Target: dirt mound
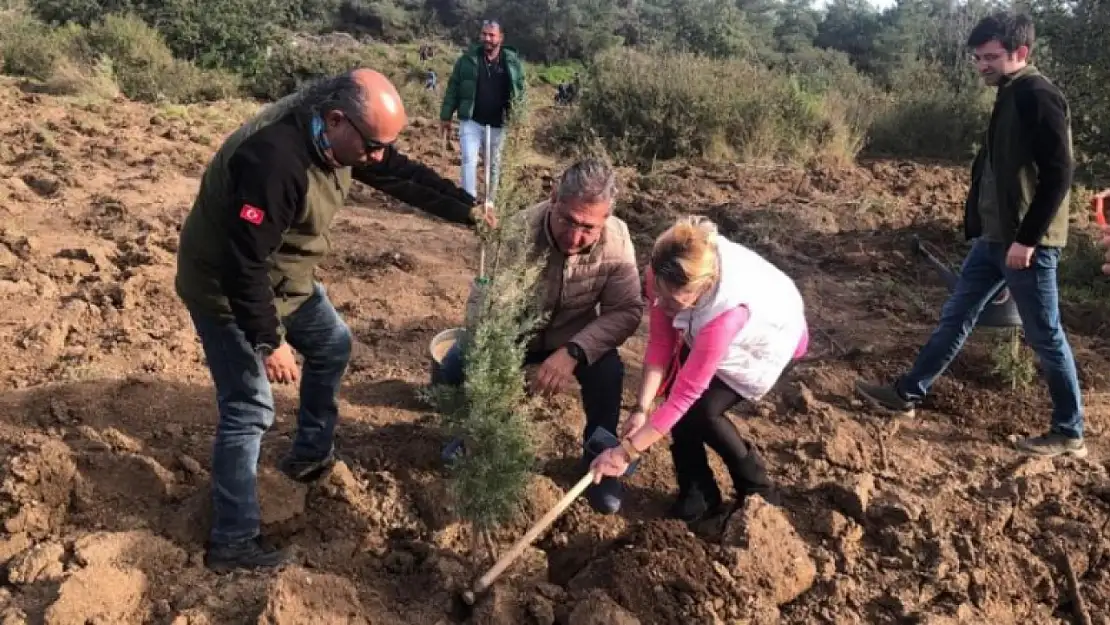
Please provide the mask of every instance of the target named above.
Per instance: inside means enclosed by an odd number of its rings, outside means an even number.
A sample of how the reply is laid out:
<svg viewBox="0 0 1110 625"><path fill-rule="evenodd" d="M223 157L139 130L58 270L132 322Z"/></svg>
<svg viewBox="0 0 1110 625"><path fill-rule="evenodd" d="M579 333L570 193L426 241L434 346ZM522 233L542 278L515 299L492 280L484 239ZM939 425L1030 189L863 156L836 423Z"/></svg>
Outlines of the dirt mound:
<svg viewBox="0 0 1110 625"><path fill-rule="evenodd" d="M351 625L370 625L373 621L365 616L356 590L349 580L332 575L309 572L299 567L293 567L284 570L275 578L268 592L267 605L258 620L258 625L295 625L311 622L343 623Z"/></svg>
<svg viewBox="0 0 1110 625"><path fill-rule="evenodd" d="M766 602L753 592L740 586L725 563L731 560L731 553L725 548L699 539L683 523L676 521L648 521L636 527L625 537L608 546L600 557L593 560L570 580L568 589L581 592L594 588L604 588L614 600L637 616L642 623L711 622L715 619L736 618L755 609L765 610Z"/></svg>

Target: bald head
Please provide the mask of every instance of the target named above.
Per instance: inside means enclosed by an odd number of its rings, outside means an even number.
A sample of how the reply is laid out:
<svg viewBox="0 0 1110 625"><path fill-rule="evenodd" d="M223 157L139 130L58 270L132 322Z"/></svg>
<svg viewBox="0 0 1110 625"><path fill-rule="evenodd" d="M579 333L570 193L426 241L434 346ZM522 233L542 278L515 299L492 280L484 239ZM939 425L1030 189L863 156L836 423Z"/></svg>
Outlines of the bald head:
<svg viewBox="0 0 1110 625"><path fill-rule="evenodd" d="M407 117L401 97L393 83L383 73L367 68L359 68L351 72L350 77L358 86L362 96L363 106L359 114L371 139L384 143L392 143L407 124Z"/></svg>
<svg viewBox="0 0 1110 625"><path fill-rule="evenodd" d="M382 160L407 124L407 118L401 96L390 80L380 72L366 68L361 68L315 83L303 91L299 98L299 106L310 116L324 121L324 136L318 139L328 159L338 166L353 166Z"/></svg>

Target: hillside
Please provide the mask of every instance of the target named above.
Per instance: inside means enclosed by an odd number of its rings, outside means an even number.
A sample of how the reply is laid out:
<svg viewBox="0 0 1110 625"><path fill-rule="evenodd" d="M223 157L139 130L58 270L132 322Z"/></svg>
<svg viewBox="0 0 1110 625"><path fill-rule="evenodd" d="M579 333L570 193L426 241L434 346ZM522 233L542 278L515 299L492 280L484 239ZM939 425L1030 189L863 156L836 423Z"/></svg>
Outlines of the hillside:
<svg viewBox="0 0 1110 625"><path fill-rule="evenodd" d="M207 521L209 455L216 419L213 393L195 334L172 288L176 234L209 154L253 108L241 103L161 107L24 93L13 78L0 78L0 364L4 369L0 414L0 624L364 623L427 625L456 622L451 596L489 563L470 560L467 542L445 507L436 420L415 394L428 379L427 344L436 332L458 324L478 256L473 236L362 188L337 222L332 254L320 275L356 337L355 355L342 392L338 447L346 460L323 484L307 489L289 482L273 468L294 427L295 395L283 392L274 429L264 438L260 486L266 532L298 552L299 565L271 578L254 574L213 576L201 564ZM627 503L618 517L599 517L580 500L477 608L471 622L491 625L628 623L613 601L645 623L930 623L1068 623L1072 617L1068 587L1058 550L1067 549L1094 622L1110 624L1110 495L1103 435L1110 417L1107 348L1098 320L1069 305L1066 318L1085 388L1092 455L1085 459L1034 460L1017 456L1009 440L1042 429L1050 407L1039 382L1015 391L993 371L993 350L1007 335L980 328L917 419L893 422L865 410L850 394L856 376L887 376L908 364L936 318L946 290L933 271L911 253L915 234L959 258L964 171L906 161L873 161L849 168L680 164L660 165L650 175L624 169L618 213L633 229L641 257L656 234L681 212L707 213L727 234L764 252L800 283L815 331L810 355L766 402L736 412L737 425L760 447L785 495L782 513L754 502L720 527L687 528L659 518L675 488L669 456L661 444L629 482ZM526 516L497 536L506 548L578 478L571 468L583 419L576 396L558 397L535 426L541 453ZM400 145L450 177L457 173L457 154L442 153L434 122L416 118ZM626 406L638 382L645 328L622 349L627 362ZM538 157L529 166L538 199L557 172L555 159Z"/></svg>

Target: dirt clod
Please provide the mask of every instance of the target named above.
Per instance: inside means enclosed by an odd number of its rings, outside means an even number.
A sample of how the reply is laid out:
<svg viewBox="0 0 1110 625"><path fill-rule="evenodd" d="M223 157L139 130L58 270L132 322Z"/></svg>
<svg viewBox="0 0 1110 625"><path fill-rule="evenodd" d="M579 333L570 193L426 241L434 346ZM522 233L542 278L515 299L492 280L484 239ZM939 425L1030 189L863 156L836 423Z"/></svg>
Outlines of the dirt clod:
<svg viewBox="0 0 1110 625"><path fill-rule="evenodd" d="M258 625L297 625L310 622L343 623L353 625L369 625L372 621L366 617L356 590L350 581L334 575L312 572L297 566L284 569L273 581L267 593L268 597L264 610L258 619Z"/></svg>
<svg viewBox="0 0 1110 625"><path fill-rule="evenodd" d="M584 600L578 602L570 615L570 622L579 625L640 625L640 620L615 602L603 592L594 589Z"/></svg>
<svg viewBox="0 0 1110 625"><path fill-rule="evenodd" d="M799 536L782 510L768 503L756 495L748 498L743 508L734 513L727 523L722 542L728 546L726 560L731 574L739 586L760 596L766 596L776 605L782 605L792 601L811 587L816 577L816 566L805 543Z"/></svg>

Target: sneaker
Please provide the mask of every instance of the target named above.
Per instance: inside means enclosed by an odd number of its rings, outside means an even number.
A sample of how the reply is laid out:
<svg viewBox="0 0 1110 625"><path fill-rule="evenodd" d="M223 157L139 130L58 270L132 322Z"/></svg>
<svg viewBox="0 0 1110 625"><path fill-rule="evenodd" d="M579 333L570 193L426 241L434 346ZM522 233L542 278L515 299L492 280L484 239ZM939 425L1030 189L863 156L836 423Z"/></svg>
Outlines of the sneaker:
<svg viewBox="0 0 1110 625"><path fill-rule="evenodd" d="M285 551L264 545L256 538L234 543L209 545L204 558L205 566L216 573L224 573L236 569L274 569L292 561L291 555Z"/></svg>
<svg viewBox="0 0 1110 625"><path fill-rule="evenodd" d="M317 481L329 472L337 461L333 450L324 459L312 460L298 458L291 453L279 460L278 469L292 480L302 483L309 483Z"/></svg>
<svg viewBox="0 0 1110 625"><path fill-rule="evenodd" d="M621 484L616 478L606 477L598 484L592 485L586 489L585 493L587 500L593 509L600 514L610 515L618 512L622 502L621 496L622 492Z"/></svg>
<svg viewBox="0 0 1110 625"><path fill-rule="evenodd" d="M1029 454L1048 457L1052 457L1067 454L1079 458L1083 458L1087 456L1088 451L1082 438L1073 438L1057 432L1049 432L1039 436L1019 439L1015 444L1018 449Z"/></svg>
<svg viewBox="0 0 1110 625"><path fill-rule="evenodd" d="M903 416L913 416L915 409L915 403L904 398L893 385L881 385L861 381L856 383L856 391L859 396L878 408Z"/></svg>

